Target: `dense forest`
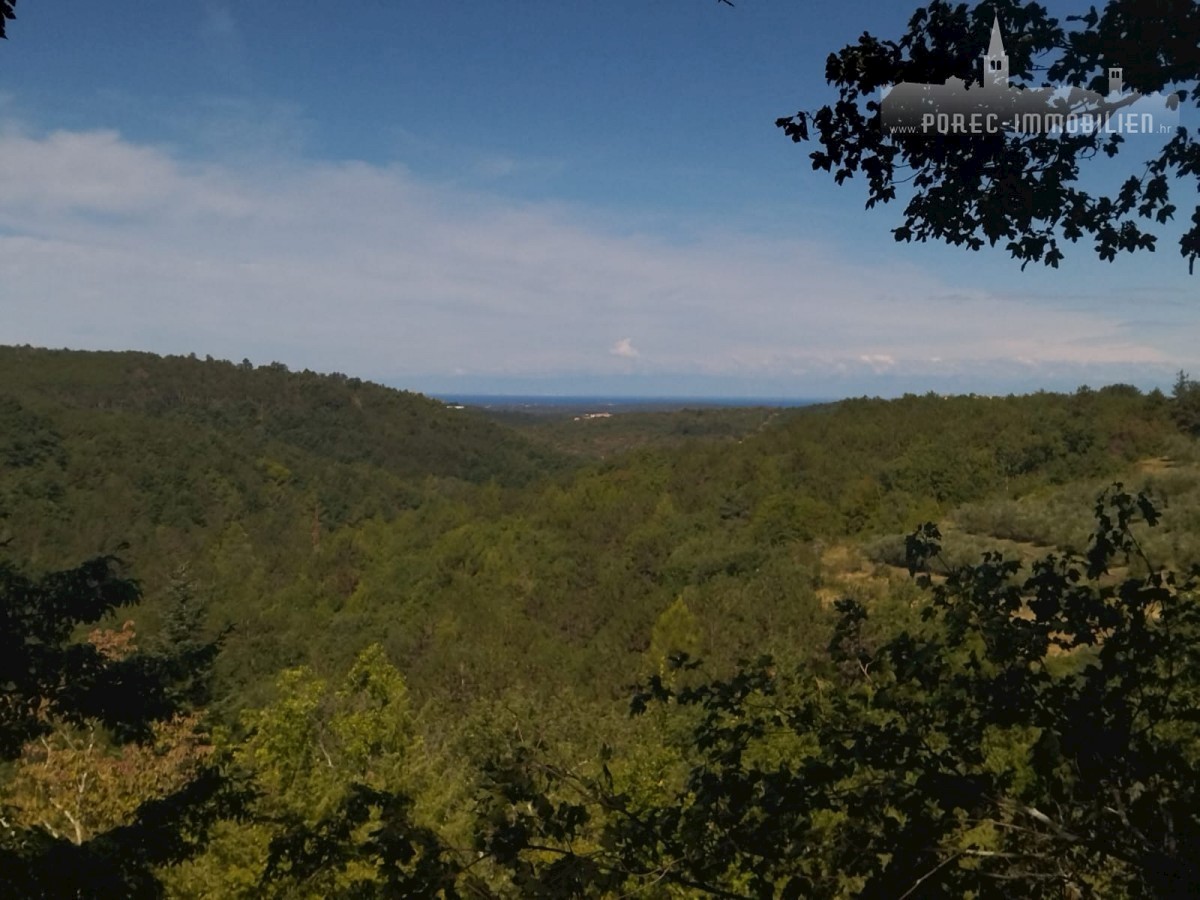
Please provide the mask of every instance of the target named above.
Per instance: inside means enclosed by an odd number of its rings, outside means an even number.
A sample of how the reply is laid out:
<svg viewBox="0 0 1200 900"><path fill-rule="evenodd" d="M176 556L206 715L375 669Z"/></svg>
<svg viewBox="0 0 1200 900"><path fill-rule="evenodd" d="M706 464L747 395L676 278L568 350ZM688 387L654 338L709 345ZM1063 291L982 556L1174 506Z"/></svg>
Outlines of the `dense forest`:
<svg viewBox="0 0 1200 900"><path fill-rule="evenodd" d="M795 409L699 409L621 414L601 419L487 414L345 376L206 359L0 347L0 736L4 744L0 876L21 896L326 897L454 896L839 897L1186 896L1200 889L1199 613L1193 575L1200 558L1200 387L1182 374L1170 395L1119 385L1061 395L864 398Z"/></svg>

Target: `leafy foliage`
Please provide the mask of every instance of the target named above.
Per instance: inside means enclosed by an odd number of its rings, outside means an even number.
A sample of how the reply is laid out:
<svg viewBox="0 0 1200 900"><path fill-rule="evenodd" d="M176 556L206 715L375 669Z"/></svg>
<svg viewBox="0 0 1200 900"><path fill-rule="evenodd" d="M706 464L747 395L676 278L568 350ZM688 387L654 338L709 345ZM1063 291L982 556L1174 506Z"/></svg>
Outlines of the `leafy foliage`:
<svg viewBox="0 0 1200 900"><path fill-rule="evenodd" d="M436 844L428 830L412 821L410 794L419 789L419 746L404 680L376 645L363 650L338 685L331 685L306 668L287 669L277 680L278 697L272 705L243 713L244 734L221 736L218 750L227 776L251 796L239 821L225 823L216 831L205 852L169 874L169 884L176 895L277 896L367 896L371 890L406 890L404 878L441 880L445 867L421 855Z"/></svg>
<svg viewBox="0 0 1200 900"><path fill-rule="evenodd" d="M1180 429L1193 437L1200 436L1200 384L1189 378L1186 373L1181 371L1178 376L1172 393L1173 405L1173 416Z"/></svg>
<svg viewBox="0 0 1200 900"><path fill-rule="evenodd" d="M1150 557L1186 558L1200 489L1194 442L1177 430L1178 401L1121 386L1060 396L863 398L764 417L660 413L610 429L627 452L567 463L537 442L565 443L545 424L464 431L515 449L477 469L426 418L463 414L377 388L379 408L400 415L414 402L413 459L397 462L393 416L359 417L350 380L189 359L34 352L31 367L8 370L0 479L9 551L47 568L131 536L147 592L135 634L120 618L139 592L100 589L121 579L114 561L69 582L78 605L59 596L57 576L10 574L5 630L24 654L89 660L82 673L142 672L156 709L188 714L140 726L104 718L102 701L68 714L87 680L45 678L29 683L26 730L13 735L0 866L27 895L87 891L88 878L115 895L203 897L684 895L893 895L896 883L923 895L1063 890L1121 896L1187 883L1190 787L1166 802L1167 780L1190 778L1196 740L1184 709L1191 686L1189 578L1150 585ZM1113 496L1089 556L1026 566L1036 547L967 565L997 534L1079 547L1094 480L1134 474L1170 493L1159 538L1130 533L1157 506ZM929 527L912 546L914 562L946 544L922 591L889 566L855 562L864 539L890 540L886 561L904 566L902 530L935 517L949 522L944 541ZM1136 610L1160 654L1156 671L1136 639ZM649 677L635 718L625 716L628 683ZM238 394L262 395L255 412L238 411Z"/></svg>
<svg viewBox="0 0 1200 900"><path fill-rule="evenodd" d="M114 610L132 605L141 597L137 584L120 576L119 560L111 557L95 559L78 567L32 579L18 572L10 563L0 563L0 748L4 758L14 758L27 741L47 731L49 717L80 723L92 717L127 735L142 733L148 723L174 711L167 695L163 659L142 654L116 659L108 658L92 643L71 640L76 625L95 623Z"/></svg>
<svg viewBox="0 0 1200 900"><path fill-rule="evenodd" d="M203 742L196 737L194 719L166 720L184 708L173 679L180 671L201 682L217 651L217 641L199 642L174 654L141 651L132 644L132 632L95 631L87 642L72 639L77 626L93 623L140 600L139 585L121 575L118 561L110 556L32 579L8 563L0 564L0 750L6 759L21 757L10 785L0 840L0 875L9 891L27 897L78 896L85 892L113 896L157 896L161 888L152 868L184 858L202 841L208 825L236 803L224 780L203 765ZM126 746L110 756L102 729L121 742L134 738L145 746Z"/></svg>
<svg viewBox="0 0 1200 900"><path fill-rule="evenodd" d="M84 729L58 728L50 735L28 744L8 789L13 821L21 827L42 829L53 838L64 838L77 846L129 821L144 802L167 796L185 787L200 771L211 750L194 715L153 723L151 740L123 745L114 754L95 724Z"/></svg>
<svg viewBox="0 0 1200 900"><path fill-rule="evenodd" d="M765 659L730 678L680 690L655 677L635 700L635 713L651 701L696 708L701 713L691 737L694 764L685 789L662 805L634 806L604 778L573 781L581 798L567 828L548 796L573 777L555 772L537 797L513 796L514 807L540 810L518 835L507 856L527 881L548 892L563 870L601 873L572 885L569 895L596 896L615 885L674 884L715 896L1184 896L1200 887L1200 816L1196 814L1200 736L1194 708L1200 684L1200 581L1148 566L1140 576L1110 577L1111 565L1140 555L1135 522L1155 523L1158 511L1145 495L1130 496L1118 485L1097 502L1097 530L1085 560L1048 555L1020 578L1021 565L994 553L935 582L925 571L939 548L937 527L925 525L910 540L910 566L930 598L902 627L872 630L870 611L852 600L841 601L827 664L800 670L790 684ZM573 840L594 816L603 823L596 850L577 851ZM554 853L529 852L544 841Z"/></svg>
<svg viewBox="0 0 1200 900"><path fill-rule="evenodd" d="M896 241L942 241L972 249L999 244L1024 265L1032 261L1056 267L1063 256L1062 241L1091 240L1098 257L1111 261L1120 252L1156 249L1158 228L1175 217L1170 182L1195 183L1200 174L1200 133L1183 128L1137 173L1105 192L1085 190L1080 177L1087 161L1102 152L1111 158L1122 150L1123 137L1101 131L1056 135L1032 133L889 135L881 126L880 88L903 82L943 84L949 78L977 81L980 54L996 16L1003 23L1013 77L1032 78L1040 68L1051 83L1070 83L1102 90L1105 65L1121 63L1126 85L1145 94L1176 90L1180 99L1200 104L1200 8L1191 0L1138 4L1115 0L1061 22L1039 3L1014 0L986 0L972 7L935 0L915 12L899 40L885 40L867 33L826 60L826 78L838 91L838 101L776 122L795 142L817 141L821 147L810 154L813 168L831 173L838 185L860 173L867 181L867 208L894 201L911 185L902 224L892 230ZM1179 240L1180 254L1193 266L1200 253L1200 210L1197 206Z"/></svg>
<svg viewBox="0 0 1200 900"><path fill-rule="evenodd" d="M413 823L410 801L402 795L378 790L355 783L328 817L311 826L297 825L274 840L264 877L268 889L280 884L297 883L309 885L357 867L378 874L373 878L360 878L322 892L320 896L353 898L384 897L459 897L456 884L460 869L435 832Z"/></svg>
<svg viewBox="0 0 1200 900"><path fill-rule="evenodd" d="M242 798L216 770L204 769L182 788L168 796L141 804L132 820L78 844L62 838L55 838L42 830L7 830L0 845L0 878L14 897L53 898L88 896L115 897L163 897L163 891L157 868L178 863L202 847L215 821L239 814Z"/></svg>

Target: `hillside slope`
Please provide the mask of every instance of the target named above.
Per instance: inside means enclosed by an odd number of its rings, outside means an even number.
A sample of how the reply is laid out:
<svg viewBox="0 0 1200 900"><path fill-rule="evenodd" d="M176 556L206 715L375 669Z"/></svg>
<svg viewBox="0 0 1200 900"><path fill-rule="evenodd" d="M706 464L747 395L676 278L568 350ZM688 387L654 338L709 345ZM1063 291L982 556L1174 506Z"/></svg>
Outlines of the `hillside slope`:
<svg viewBox="0 0 1200 900"><path fill-rule="evenodd" d="M248 446L284 445L336 463L367 463L402 477L445 476L479 483L493 478L504 484L525 483L557 464L556 458L473 411L456 409L418 394L393 389L337 373L291 372L281 364L262 366L133 352L89 352L0 346L0 393L35 411L71 410L80 414L125 413L194 428L200 426L235 435ZM71 418L76 423L86 422L86 415Z"/></svg>
<svg viewBox="0 0 1200 900"><path fill-rule="evenodd" d="M628 682L659 664L664 642L685 645L722 668L759 651L800 657L824 643L829 590L841 588L825 548L900 535L922 521L950 518L964 504L1032 502L1052 486L1089 485L1127 473L1136 460L1162 454L1176 435L1166 398L1125 388L1004 398L930 396L851 401L792 411L741 434L657 443L656 435L694 427L694 413L621 422L634 450L601 461L565 463L555 451L471 412L348 378L143 354L0 349L0 536L10 557L43 569L120 547L149 592L138 625L152 631L167 587L182 568L208 601L211 620L235 625L221 660L231 707L269 688L274 671L300 661L335 670L371 641L380 641L421 697L461 706L515 689L541 696L564 690L595 699L621 697ZM645 442L635 432L640 421L651 430Z"/></svg>

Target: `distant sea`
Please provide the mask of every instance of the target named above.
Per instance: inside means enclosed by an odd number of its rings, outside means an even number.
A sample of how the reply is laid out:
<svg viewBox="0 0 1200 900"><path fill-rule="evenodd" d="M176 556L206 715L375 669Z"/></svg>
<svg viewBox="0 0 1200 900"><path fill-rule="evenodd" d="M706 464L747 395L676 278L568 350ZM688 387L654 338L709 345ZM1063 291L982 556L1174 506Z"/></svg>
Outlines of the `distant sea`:
<svg viewBox="0 0 1200 900"><path fill-rule="evenodd" d="M499 411L521 411L533 414L563 414L580 411L628 412L669 411L685 409L747 407L801 407L833 401L826 398L729 397L639 397L449 394L428 394L448 404L476 407Z"/></svg>

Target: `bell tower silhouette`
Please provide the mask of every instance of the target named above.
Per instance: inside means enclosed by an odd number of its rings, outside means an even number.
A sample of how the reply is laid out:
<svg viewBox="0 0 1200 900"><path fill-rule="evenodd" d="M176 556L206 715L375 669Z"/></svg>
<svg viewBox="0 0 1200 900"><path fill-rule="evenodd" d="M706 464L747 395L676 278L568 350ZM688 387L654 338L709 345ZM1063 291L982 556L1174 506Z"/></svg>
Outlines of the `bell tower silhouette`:
<svg viewBox="0 0 1200 900"><path fill-rule="evenodd" d="M982 84L985 89L1008 87L1009 69L1008 58L1005 52L998 17L994 18L988 50L983 56L983 77Z"/></svg>

